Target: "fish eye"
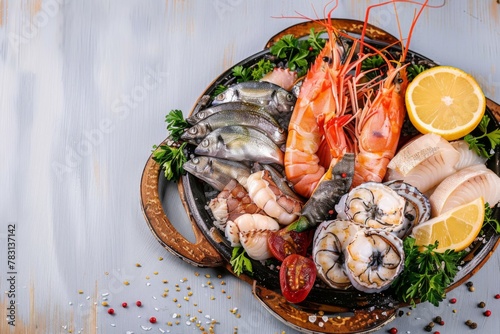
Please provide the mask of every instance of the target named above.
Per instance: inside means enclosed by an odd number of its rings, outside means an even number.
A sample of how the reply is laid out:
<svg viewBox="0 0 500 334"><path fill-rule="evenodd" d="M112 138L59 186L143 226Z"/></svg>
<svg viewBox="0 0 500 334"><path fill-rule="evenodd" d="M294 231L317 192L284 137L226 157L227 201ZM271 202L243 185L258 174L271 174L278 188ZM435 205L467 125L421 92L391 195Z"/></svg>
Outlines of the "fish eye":
<svg viewBox="0 0 500 334"><path fill-rule="evenodd" d="M294 97L293 94L290 93L286 95L286 100L290 102L293 101Z"/></svg>
<svg viewBox="0 0 500 334"><path fill-rule="evenodd" d="M205 139L199 144L204 147L208 147L210 144L208 139Z"/></svg>
<svg viewBox="0 0 500 334"><path fill-rule="evenodd" d="M199 112L196 114L199 119L202 119L206 117L205 114L205 112Z"/></svg>
<svg viewBox="0 0 500 334"><path fill-rule="evenodd" d="M216 99L219 100L224 100L225 98L225 94L223 93L219 93L221 94L217 95Z"/></svg>
<svg viewBox="0 0 500 334"><path fill-rule="evenodd" d="M188 132L191 134L197 134L198 132L198 128L195 126L194 126L190 128L189 127Z"/></svg>
<svg viewBox="0 0 500 334"><path fill-rule="evenodd" d="M321 59L326 63L330 63L331 59L330 57L325 56Z"/></svg>
<svg viewBox="0 0 500 334"><path fill-rule="evenodd" d="M191 161L195 164L199 164L200 160L196 157L194 157Z"/></svg>

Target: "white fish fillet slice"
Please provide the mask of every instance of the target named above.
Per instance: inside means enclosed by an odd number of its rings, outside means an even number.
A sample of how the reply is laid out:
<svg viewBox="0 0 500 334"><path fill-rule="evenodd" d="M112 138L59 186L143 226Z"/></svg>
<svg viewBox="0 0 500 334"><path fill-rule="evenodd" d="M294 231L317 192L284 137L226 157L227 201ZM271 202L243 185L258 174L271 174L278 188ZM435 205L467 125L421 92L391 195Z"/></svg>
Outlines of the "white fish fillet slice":
<svg viewBox="0 0 500 334"><path fill-rule="evenodd" d="M500 177L490 170L484 164L479 164L467 167L448 177L438 185L429 199L431 205L433 218L449 210L472 201L482 195L486 204L486 202L492 207L500 201Z"/></svg>
<svg viewBox="0 0 500 334"><path fill-rule="evenodd" d="M471 166L478 164L485 164L487 159L484 157L480 156L473 151L469 148L469 144L463 140L457 140L449 143L460 153L460 157L458 162L454 167L458 170Z"/></svg>
<svg viewBox="0 0 500 334"><path fill-rule="evenodd" d="M434 187L448 176L456 172L455 166L460 157L460 153L447 141L440 136L435 134L426 134L415 139L400 150L388 165L386 180L401 180L415 187L423 193Z"/></svg>

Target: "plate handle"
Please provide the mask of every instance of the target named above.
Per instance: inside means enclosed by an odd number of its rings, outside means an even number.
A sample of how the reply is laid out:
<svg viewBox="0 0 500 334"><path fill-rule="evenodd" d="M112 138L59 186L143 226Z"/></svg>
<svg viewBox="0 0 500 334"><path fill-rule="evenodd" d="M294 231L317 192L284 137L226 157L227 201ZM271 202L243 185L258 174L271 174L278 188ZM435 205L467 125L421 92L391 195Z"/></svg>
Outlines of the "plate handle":
<svg viewBox="0 0 500 334"><path fill-rule="evenodd" d="M310 29L313 28L317 32L325 29L321 22L326 22L326 19L316 21L308 21L296 24L289 27L271 37L265 46L266 49L270 47L285 35L291 34L299 38L308 36L310 33ZM348 19L340 19L332 18L331 21L333 27L339 30L354 34L361 35L363 28L364 22L358 20ZM378 41L384 42L391 44L399 43L399 39L385 31L373 25L369 24L368 23L365 35L368 38Z"/></svg>
<svg viewBox="0 0 500 334"><path fill-rule="evenodd" d="M160 165L153 160L151 155L145 166L141 181L140 192L141 190L141 203L146 222L157 239L168 251L193 265L201 267L217 267L224 264L223 258L204 236L189 212L183 191L179 191L184 208L187 212L196 242L192 243L177 231L168 218L162 206L159 194L158 185L159 174L161 169ZM182 181L178 180L178 186L179 190L183 190Z"/></svg>
<svg viewBox="0 0 500 334"><path fill-rule="evenodd" d="M311 303L310 305L304 302L299 305L289 304L281 294L258 285L254 281L252 290L254 295L273 316L287 325L293 327L303 333L308 333L312 334L321 333L365 333L374 331L380 329L395 318L397 310L395 307L389 308L384 308L349 310L345 308L333 306L316 304Z"/></svg>

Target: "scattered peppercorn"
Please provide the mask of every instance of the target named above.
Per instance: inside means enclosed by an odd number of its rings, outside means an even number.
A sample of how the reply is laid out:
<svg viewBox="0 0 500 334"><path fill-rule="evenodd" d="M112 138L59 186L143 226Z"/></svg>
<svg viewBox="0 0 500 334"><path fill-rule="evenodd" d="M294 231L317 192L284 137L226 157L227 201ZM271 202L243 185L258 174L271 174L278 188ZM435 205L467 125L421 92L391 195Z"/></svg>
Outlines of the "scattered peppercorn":
<svg viewBox="0 0 500 334"><path fill-rule="evenodd" d="M440 332L439 331L435 331L434 334L440 334Z"/></svg>
<svg viewBox="0 0 500 334"><path fill-rule="evenodd" d="M472 281L468 281L466 284L467 287L469 287L473 286L473 282Z"/></svg>
<svg viewBox="0 0 500 334"><path fill-rule="evenodd" d="M115 309L111 308L109 309L108 310L108 314L113 315L114 314L114 310Z"/></svg>
<svg viewBox="0 0 500 334"><path fill-rule="evenodd" d="M452 304L454 304L458 301L457 300L456 298L452 298L448 301Z"/></svg>
<svg viewBox="0 0 500 334"><path fill-rule="evenodd" d="M496 299L500 299L500 294L497 294L493 297Z"/></svg>
<svg viewBox="0 0 500 334"><path fill-rule="evenodd" d="M469 327L472 329L476 329L477 327L477 323L473 322L472 322Z"/></svg>
<svg viewBox="0 0 500 334"><path fill-rule="evenodd" d="M140 301L136 301L136 306L141 307L142 306L142 302Z"/></svg>
<svg viewBox="0 0 500 334"><path fill-rule="evenodd" d="M397 334L398 332L397 328L393 327L389 330L389 333L392 334Z"/></svg>
<svg viewBox="0 0 500 334"><path fill-rule="evenodd" d="M404 315L404 311L400 310L398 313L398 316L401 317Z"/></svg>
<svg viewBox="0 0 500 334"><path fill-rule="evenodd" d="M475 287L473 286L471 286L467 289L471 292L474 292L475 291Z"/></svg>
<svg viewBox="0 0 500 334"><path fill-rule="evenodd" d="M484 308L486 305L482 300L478 305L479 308Z"/></svg>
<svg viewBox="0 0 500 334"><path fill-rule="evenodd" d="M430 332L432 331L432 327L428 325L427 324L424 328L425 331Z"/></svg>
<svg viewBox="0 0 500 334"><path fill-rule="evenodd" d="M439 316L436 316L434 319L434 320L436 323L440 323L442 320L443 319Z"/></svg>
<svg viewBox="0 0 500 334"><path fill-rule="evenodd" d="M490 310L486 310L483 314L485 314L483 315L487 317L491 316L491 311Z"/></svg>
<svg viewBox="0 0 500 334"><path fill-rule="evenodd" d="M125 302L123 302L122 305L123 308L125 308L129 305Z"/></svg>
<svg viewBox="0 0 500 334"><path fill-rule="evenodd" d="M156 323L157 321L158 320L154 317L152 317L149 319L150 323Z"/></svg>
<svg viewBox="0 0 500 334"><path fill-rule="evenodd" d="M465 325L469 326L473 323L472 322L471 320L467 320L465 323Z"/></svg>
<svg viewBox="0 0 500 334"><path fill-rule="evenodd" d="M435 324L434 322L429 322L428 326L432 328L436 325Z"/></svg>
<svg viewBox="0 0 500 334"><path fill-rule="evenodd" d="M444 324L446 323L442 320L438 323L442 326L446 325Z"/></svg>

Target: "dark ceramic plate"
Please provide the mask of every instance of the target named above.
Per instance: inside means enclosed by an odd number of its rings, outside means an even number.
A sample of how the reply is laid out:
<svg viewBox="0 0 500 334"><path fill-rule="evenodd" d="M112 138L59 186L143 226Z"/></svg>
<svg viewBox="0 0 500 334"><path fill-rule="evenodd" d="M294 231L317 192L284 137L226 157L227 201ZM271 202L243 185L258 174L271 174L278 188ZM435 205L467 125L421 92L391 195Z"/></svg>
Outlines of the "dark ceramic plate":
<svg viewBox="0 0 500 334"><path fill-rule="evenodd" d="M305 301L299 305L288 304L280 295L278 271L258 261L253 261L253 277L243 276L239 277L253 284L253 293L271 313L290 326L307 333L357 333L373 331L392 320L398 307L403 306L395 299L391 289L381 293L368 294L353 290L342 291L318 286L313 289ZM189 174L185 175L179 184L179 192L191 219L196 237L196 243L190 243L180 235L168 220L162 202L166 184L158 166L150 157L144 172L141 185L142 202L146 219L153 233L167 249L190 263L200 266L217 266L227 264L231 257L232 248L221 232L213 225L213 219L206 209L208 201L217 194L210 186ZM471 250L465 257L453 284L448 287L448 291L463 283L478 271L493 253L499 242L499 236L491 229L486 231L485 242L478 242L472 245ZM247 58L236 65L250 66L262 59L270 56L268 47L285 34L293 34L300 37L308 35L310 28L315 26L316 22L305 22L291 27L274 36L266 45L266 49ZM208 98L218 85L229 85L234 82L230 68L217 78L203 93L193 109L192 114L207 106ZM384 48L396 41L394 37L373 26L369 38L369 43L378 48ZM360 32L362 22L339 19L332 22L340 29L356 35ZM499 127L500 109L494 102L488 101L487 113L491 119L490 126L491 130ZM320 311L336 315L332 319L341 319L342 321L331 320L321 326L309 320L309 316ZM500 176L500 151L498 147L495 154L488 162L488 167ZM410 51L408 55L414 62L434 66L434 62L423 56ZM391 53L397 54L400 50L396 47L390 47ZM500 210L496 209L495 215L500 216Z"/></svg>

